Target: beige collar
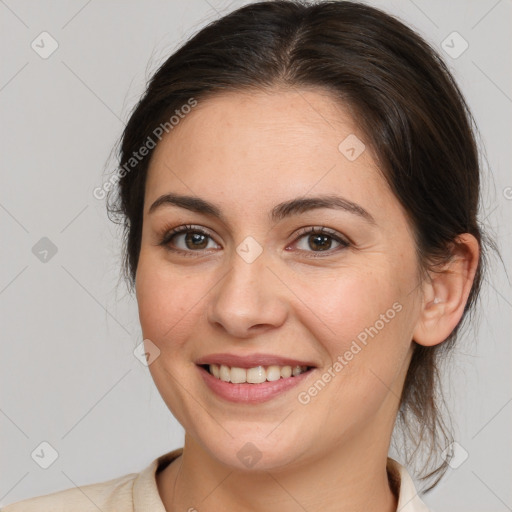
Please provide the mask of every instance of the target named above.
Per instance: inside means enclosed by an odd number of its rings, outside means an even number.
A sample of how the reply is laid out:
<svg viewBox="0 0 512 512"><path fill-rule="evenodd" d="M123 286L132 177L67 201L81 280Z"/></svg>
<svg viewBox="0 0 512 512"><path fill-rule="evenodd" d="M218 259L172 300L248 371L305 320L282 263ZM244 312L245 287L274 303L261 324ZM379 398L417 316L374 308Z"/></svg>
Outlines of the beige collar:
<svg viewBox="0 0 512 512"><path fill-rule="evenodd" d="M134 512L146 512L150 510L153 512L166 512L165 508L162 502L159 494L155 476L158 469L162 470L166 467L176 458L182 454L183 448L179 448L163 455L154 460L147 468L140 472L134 482L133 489L133 494ZM415 488L413 481L405 467L393 459L388 458L387 464L387 468L391 481L395 486L399 496L398 503L397 512L429 512L429 510L420 498Z"/></svg>

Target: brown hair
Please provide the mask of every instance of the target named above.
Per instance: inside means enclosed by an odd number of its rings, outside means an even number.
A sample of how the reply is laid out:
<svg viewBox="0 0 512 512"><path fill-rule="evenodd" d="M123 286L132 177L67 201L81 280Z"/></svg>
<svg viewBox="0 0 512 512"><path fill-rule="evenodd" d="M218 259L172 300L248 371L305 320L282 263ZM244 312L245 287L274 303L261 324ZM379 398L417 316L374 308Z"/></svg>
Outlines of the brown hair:
<svg viewBox="0 0 512 512"><path fill-rule="evenodd" d="M296 0L277 0L248 4L207 25L169 57L153 75L144 94L132 112L120 141L120 171L115 195L109 194L109 215L124 226L124 275L133 291L141 242L145 182L152 149L146 157L131 163L134 153L155 137L156 130L192 99L202 102L215 93L277 87L316 87L329 91L352 111L392 190L406 211L415 235L420 268L425 271L450 258L451 248L459 234L471 233L482 246L482 235L477 218L480 174L474 120L462 94L444 62L427 42L397 19L373 7L348 1L328 1L313 3ZM482 280L483 257L482 253L462 321L443 344L432 347L415 346L400 403L398 421L415 450L428 448L423 467L425 479L437 478L430 488L434 487L447 469L449 454L441 464L437 458L450 441L451 433L438 409L444 402L438 394L440 357L452 347L462 322L474 305Z"/></svg>

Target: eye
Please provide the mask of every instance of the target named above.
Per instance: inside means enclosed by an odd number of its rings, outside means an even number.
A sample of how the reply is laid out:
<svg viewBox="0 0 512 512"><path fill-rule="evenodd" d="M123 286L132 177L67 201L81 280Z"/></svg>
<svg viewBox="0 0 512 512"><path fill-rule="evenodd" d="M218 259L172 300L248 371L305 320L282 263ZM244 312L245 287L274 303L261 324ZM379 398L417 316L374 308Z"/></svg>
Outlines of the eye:
<svg viewBox="0 0 512 512"><path fill-rule="evenodd" d="M187 256L194 256L200 254L194 254L210 249L218 249L219 247L208 232L199 226L188 225L184 225L165 231L165 233L161 238L159 245L164 246L167 250ZM294 243L298 248L300 252L311 253L306 257L321 257L325 255L316 253L326 252L325 256L330 255L338 250L346 248L351 245L344 237L335 231L324 227L308 227L301 229ZM333 243L337 245L333 249Z"/></svg>
<svg viewBox="0 0 512 512"><path fill-rule="evenodd" d="M300 231L295 243L298 247L300 251L309 252L313 253L326 252L330 255L338 249L343 249L350 246L350 242L334 231L324 227L312 227L308 228L304 228ZM307 257L320 257L315 254L312 254ZM336 246L333 251L333 243L338 245Z"/></svg>
<svg viewBox="0 0 512 512"><path fill-rule="evenodd" d="M192 252L198 252L209 249L218 248L218 244L215 243L209 233L205 230L197 226L185 225L166 231L159 244L174 252L178 252L187 255L191 255ZM213 242L215 246L209 246L209 242Z"/></svg>

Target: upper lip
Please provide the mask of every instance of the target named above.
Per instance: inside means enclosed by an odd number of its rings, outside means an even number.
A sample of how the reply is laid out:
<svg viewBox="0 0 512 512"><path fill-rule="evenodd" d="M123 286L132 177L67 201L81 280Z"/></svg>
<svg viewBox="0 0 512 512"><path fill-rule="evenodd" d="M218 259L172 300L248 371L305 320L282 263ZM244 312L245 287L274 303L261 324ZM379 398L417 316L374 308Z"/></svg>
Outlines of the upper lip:
<svg viewBox="0 0 512 512"><path fill-rule="evenodd" d="M214 364L222 365L223 364L232 367L247 368L252 368L258 366L270 366L274 365L281 366L305 366L312 367L316 366L313 362L300 360L271 354L256 354L243 356L234 354L224 353L217 353L204 356L195 361L197 365Z"/></svg>

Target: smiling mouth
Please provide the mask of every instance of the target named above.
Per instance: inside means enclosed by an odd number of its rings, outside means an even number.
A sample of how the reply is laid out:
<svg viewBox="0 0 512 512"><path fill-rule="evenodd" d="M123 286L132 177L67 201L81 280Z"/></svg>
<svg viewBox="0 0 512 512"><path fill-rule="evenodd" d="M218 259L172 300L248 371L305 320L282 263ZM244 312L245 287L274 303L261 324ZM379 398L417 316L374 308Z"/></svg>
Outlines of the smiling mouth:
<svg viewBox="0 0 512 512"><path fill-rule="evenodd" d="M274 382L280 380L298 376L315 368L310 366L292 366L288 365L282 366L275 365L263 366L258 366L250 368L231 367L226 365L210 364L201 364L200 366L217 379L226 382L237 384L249 383L250 384L260 384L266 382Z"/></svg>

